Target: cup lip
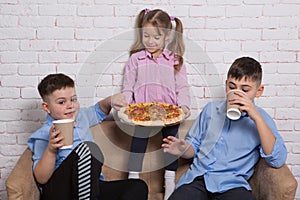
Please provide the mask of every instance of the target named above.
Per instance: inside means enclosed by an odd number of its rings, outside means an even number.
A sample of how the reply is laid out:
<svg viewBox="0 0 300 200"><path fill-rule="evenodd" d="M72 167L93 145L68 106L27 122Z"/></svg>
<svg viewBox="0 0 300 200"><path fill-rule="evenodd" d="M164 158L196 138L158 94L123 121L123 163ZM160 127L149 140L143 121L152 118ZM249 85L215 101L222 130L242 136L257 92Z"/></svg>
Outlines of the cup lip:
<svg viewBox="0 0 300 200"><path fill-rule="evenodd" d="M229 94L233 92L240 92L244 94L245 94L245 92L241 90L237 89L232 89L234 90L230 90L226 93Z"/></svg>
<svg viewBox="0 0 300 200"><path fill-rule="evenodd" d="M54 124L57 123L55 124L67 123L74 122L74 119L61 119L59 120L54 120L53 122Z"/></svg>

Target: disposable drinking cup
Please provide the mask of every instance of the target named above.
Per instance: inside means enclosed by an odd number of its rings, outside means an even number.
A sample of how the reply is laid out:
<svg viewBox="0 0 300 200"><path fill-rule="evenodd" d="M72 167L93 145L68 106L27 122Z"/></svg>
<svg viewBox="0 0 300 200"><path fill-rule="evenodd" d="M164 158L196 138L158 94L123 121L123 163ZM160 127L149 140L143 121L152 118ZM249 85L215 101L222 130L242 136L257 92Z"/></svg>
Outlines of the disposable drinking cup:
<svg viewBox="0 0 300 200"><path fill-rule="evenodd" d="M74 120L72 119L64 119L60 120L57 120L53 121L54 126L55 124L55 129L61 130L60 131L60 136L64 136L64 140L63 138L62 142L64 145L61 149L71 148L73 144L73 134Z"/></svg>
<svg viewBox="0 0 300 200"><path fill-rule="evenodd" d="M230 90L227 94L227 117L230 119L234 120L238 120L241 116L241 112L239 108L241 106L238 104L230 104L229 101L230 100L236 97L237 95L236 96L235 92L239 92L244 93L243 91L239 90Z"/></svg>

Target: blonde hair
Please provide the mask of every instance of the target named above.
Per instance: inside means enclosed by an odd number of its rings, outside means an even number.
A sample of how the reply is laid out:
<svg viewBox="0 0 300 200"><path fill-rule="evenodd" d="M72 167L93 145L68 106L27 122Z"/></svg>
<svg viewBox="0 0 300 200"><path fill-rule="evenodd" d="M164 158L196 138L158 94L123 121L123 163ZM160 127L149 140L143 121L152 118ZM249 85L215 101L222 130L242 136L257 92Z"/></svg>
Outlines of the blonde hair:
<svg viewBox="0 0 300 200"><path fill-rule="evenodd" d="M171 20L175 21L176 25L172 41L168 44L167 49L171 51L175 54L175 58L178 60L178 64L175 64L174 67L176 71L180 71L183 63L183 56L185 49L183 38L183 27L180 19L176 17L171 17L165 12L159 9L152 10L144 9L139 14L137 17L135 26L136 30L136 34L134 43L130 50L130 56L135 53L145 49L145 47L142 42L142 29L144 25L149 23L153 26L158 28L158 31L163 30L166 34L170 34L172 30L172 25Z"/></svg>

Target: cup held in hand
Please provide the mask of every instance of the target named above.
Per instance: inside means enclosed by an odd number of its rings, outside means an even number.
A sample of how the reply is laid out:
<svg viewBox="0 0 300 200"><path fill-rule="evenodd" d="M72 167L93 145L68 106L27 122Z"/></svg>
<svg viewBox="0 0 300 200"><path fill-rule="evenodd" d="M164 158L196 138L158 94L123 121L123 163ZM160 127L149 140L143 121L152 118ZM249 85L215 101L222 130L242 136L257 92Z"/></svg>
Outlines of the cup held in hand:
<svg viewBox="0 0 300 200"><path fill-rule="evenodd" d="M63 119L61 120L54 120L53 123L55 125L55 129L61 130L60 131L60 135L63 136L64 136L64 138L61 142L65 145L60 149L71 148L73 144L73 134L74 120L72 119Z"/></svg>
<svg viewBox="0 0 300 200"><path fill-rule="evenodd" d="M230 90L227 94L227 117L232 120L238 120L241 116L241 112L239 108L241 106L238 104L231 104L230 105L229 100L233 99L236 95L235 92L239 92L244 93L243 91L239 90Z"/></svg>

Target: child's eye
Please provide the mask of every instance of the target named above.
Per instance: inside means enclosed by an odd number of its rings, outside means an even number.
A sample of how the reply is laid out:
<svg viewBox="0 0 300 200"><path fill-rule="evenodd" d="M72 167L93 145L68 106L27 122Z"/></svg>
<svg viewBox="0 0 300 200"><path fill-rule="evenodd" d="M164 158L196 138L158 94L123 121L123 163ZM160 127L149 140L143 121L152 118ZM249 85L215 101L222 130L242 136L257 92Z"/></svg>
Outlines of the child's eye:
<svg viewBox="0 0 300 200"><path fill-rule="evenodd" d="M160 39L160 36L156 36L155 39L158 40Z"/></svg>
<svg viewBox="0 0 300 200"><path fill-rule="evenodd" d="M142 36L145 38L146 38L150 37L147 35Z"/></svg>
<svg viewBox="0 0 300 200"><path fill-rule="evenodd" d="M65 104L65 101L59 101L58 104L62 104L61 105Z"/></svg>
<svg viewBox="0 0 300 200"><path fill-rule="evenodd" d="M72 98L71 101L73 102L77 102L77 98Z"/></svg>

